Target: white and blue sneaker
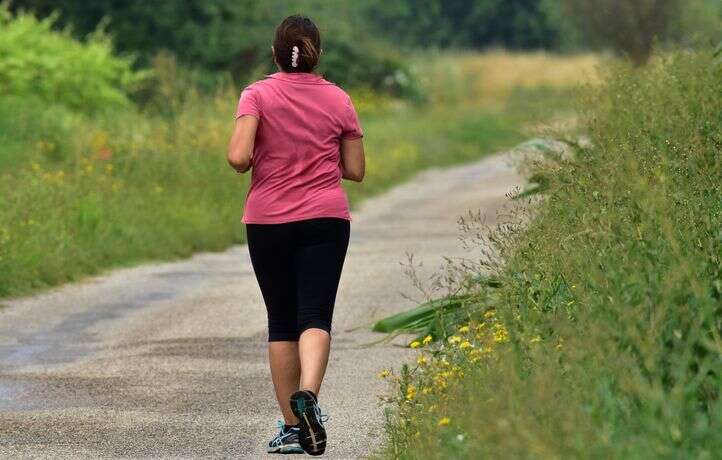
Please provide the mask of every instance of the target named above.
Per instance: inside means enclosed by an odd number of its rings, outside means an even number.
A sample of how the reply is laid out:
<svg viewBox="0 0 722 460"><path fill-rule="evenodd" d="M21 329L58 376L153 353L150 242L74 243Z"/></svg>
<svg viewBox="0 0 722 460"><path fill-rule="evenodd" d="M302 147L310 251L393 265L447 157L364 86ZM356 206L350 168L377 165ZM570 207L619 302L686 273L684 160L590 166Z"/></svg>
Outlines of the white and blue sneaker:
<svg viewBox="0 0 722 460"><path fill-rule="evenodd" d="M300 428L296 426L287 427L282 421L278 421L278 426L280 430L279 434L270 441L267 448L267 453L290 454L300 454L304 453L304 449L300 446L299 441Z"/></svg>

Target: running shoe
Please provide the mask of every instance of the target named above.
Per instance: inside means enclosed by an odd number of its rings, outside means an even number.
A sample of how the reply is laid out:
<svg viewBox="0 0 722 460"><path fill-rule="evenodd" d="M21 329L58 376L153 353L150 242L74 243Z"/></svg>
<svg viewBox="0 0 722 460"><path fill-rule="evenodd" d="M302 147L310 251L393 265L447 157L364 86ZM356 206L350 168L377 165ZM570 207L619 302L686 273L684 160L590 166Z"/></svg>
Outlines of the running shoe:
<svg viewBox="0 0 722 460"><path fill-rule="evenodd" d="M282 421L278 421L278 426L280 430L279 434L269 442L267 449L267 453L292 454L301 454L305 452L299 443L299 436L300 430L298 426L287 427Z"/></svg>
<svg viewBox="0 0 722 460"><path fill-rule="evenodd" d="M290 399L290 404L293 412L300 421L299 425L300 429L298 440L302 448L307 454L315 456L321 455L325 452L327 438L324 423L328 420L328 416L322 413L317 401L317 397L312 391L306 390L294 392Z"/></svg>

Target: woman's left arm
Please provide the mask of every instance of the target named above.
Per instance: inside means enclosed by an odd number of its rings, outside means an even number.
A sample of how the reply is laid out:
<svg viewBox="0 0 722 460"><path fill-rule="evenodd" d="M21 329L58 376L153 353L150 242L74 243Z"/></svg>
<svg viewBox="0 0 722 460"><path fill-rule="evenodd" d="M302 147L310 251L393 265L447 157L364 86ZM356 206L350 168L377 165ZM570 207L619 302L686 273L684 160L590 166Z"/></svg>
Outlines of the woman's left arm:
<svg viewBox="0 0 722 460"><path fill-rule="evenodd" d="M244 115L238 118L237 117L234 131L230 141L228 155L228 162L233 169L240 173L246 173L251 167L251 161L253 152L256 133L258 127L259 121L257 117L250 115Z"/></svg>

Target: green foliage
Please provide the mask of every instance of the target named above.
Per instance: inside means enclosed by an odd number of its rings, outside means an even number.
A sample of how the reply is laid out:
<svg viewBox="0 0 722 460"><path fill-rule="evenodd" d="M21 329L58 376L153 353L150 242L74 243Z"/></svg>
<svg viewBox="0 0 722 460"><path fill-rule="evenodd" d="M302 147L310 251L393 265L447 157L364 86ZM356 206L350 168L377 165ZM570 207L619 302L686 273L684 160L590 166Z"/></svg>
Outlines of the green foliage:
<svg viewBox="0 0 722 460"><path fill-rule="evenodd" d="M276 69L270 52L276 25L287 15L303 11L312 16L322 31L324 53L321 71L326 73L331 80L345 86L365 86L394 95L417 96L412 76L401 59L375 38L368 35L363 24L355 25L359 15L355 1L336 2L331 8L327 2L315 0L272 1L242 0L165 0L161 2L100 0L91 2L78 2L74 0L17 0L12 4L15 9L28 8L43 17L56 13L58 25L71 25L79 37L96 29L104 20L118 51L138 53L140 65L149 66L158 52L172 52L183 67L192 67L193 84L212 90L218 85L218 74L231 76L238 85Z"/></svg>
<svg viewBox="0 0 722 460"><path fill-rule="evenodd" d="M59 103L77 109L90 110L129 105L127 95L147 74L132 70L132 58L114 57L109 39L101 30L92 34L82 43L72 38L67 31L53 31L54 17L38 20L29 14L21 13L13 17L5 4L0 6L0 95L31 96L39 98L49 103Z"/></svg>
<svg viewBox="0 0 722 460"><path fill-rule="evenodd" d="M579 19L581 27L592 43L603 46L610 45L614 49L629 58L637 65L645 64L651 55L655 41L663 38L669 29L673 17L680 15L684 3L680 0L606 0L602 2L594 0L566 0L571 16Z"/></svg>
<svg viewBox="0 0 722 460"><path fill-rule="evenodd" d="M369 2L367 11L371 24L383 33L411 47L437 46L442 47L453 46L479 48L496 45L512 48L556 48L559 41L558 31L549 20L548 11L540 0L479 0L475 1L459 0L447 1L437 0L374 0Z"/></svg>
<svg viewBox="0 0 722 460"><path fill-rule="evenodd" d="M430 386L430 394L400 403L396 417L390 417L388 458L477 458L479 451L490 457L539 458L712 458L722 450L722 400L719 393L722 376L722 115L722 69L711 65L711 53L680 53L642 70L612 65L605 86L585 99L583 118L592 146L577 147L576 156L542 160L531 165L544 176L549 189L526 226L523 218L503 224L491 237L507 266L497 268L502 285L497 290L496 312L511 340L479 354L480 347L446 344L431 351L436 360L425 370L408 370L401 385ZM490 266L473 264L462 267L472 277ZM472 236L484 230L479 221L470 228ZM472 329L487 320L480 315L472 319ZM440 375L444 375L444 389L434 386ZM437 361L443 358L451 368L444 370ZM484 289L477 294L484 301L488 293ZM487 240L478 248L486 255Z"/></svg>

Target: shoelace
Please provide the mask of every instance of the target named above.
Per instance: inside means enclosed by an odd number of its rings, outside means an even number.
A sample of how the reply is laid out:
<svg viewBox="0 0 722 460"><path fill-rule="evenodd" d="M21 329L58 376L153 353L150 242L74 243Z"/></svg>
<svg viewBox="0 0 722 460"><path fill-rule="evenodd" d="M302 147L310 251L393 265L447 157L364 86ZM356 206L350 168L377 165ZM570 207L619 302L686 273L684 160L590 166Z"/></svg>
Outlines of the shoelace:
<svg viewBox="0 0 722 460"><path fill-rule="evenodd" d="M284 430L285 426L284 422L280 420L277 420L277 426L280 431L278 435L271 442L271 446L277 446L281 445L286 437L291 434L291 430L287 431Z"/></svg>
<svg viewBox="0 0 722 460"><path fill-rule="evenodd" d="M314 404L314 413L316 417L321 423L322 425L330 419L330 416L322 413L320 408L318 404Z"/></svg>

